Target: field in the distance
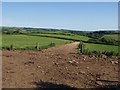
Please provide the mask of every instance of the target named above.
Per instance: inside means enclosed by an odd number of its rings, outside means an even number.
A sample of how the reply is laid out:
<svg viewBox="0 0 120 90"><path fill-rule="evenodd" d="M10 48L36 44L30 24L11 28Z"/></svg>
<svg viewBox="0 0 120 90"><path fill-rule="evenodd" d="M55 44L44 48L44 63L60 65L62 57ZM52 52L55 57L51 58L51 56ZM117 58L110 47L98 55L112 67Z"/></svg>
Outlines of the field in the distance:
<svg viewBox="0 0 120 90"><path fill-rule="evenodd" d="M65 40L53 38L41 37L35 36L21 35L2 35L2 47L10 47L10 45L13 45L14 48L20 48L18 49L22 48L31 47L35 47L38 42L40 47L42 46L46 46L50 44L51 42L55 43L56 46L65 44L71 42L69 40Z"/></svg>
<svg viewBox="0 0 120 90"><path fill-rule="evenodd" d="M103 38L107 40L112 40L119 41L118 36L118 34L107 34L109 35L105 35L100 38Z"/></svg>
<svg viewBox="0 0 120 90"><path fill-rule="evenodd" d="M65 39L78 41L82 40L83 41L88 41L90 38L86 36L77 35L71 34L64 34L64 35L57 33L58 34L54 33L45 33L41 34L31 34L33 35L42 36L46 37L55 38Z"/></svg>
<svg viewBox="0 0 120 90"><path fill-rule="evenodd" d="M66 33L44 33L34 34L30 33L32 34L20 35L21 34L15 35L9 35L3 34L2 37L3 41L2 42L2 47L10 47L10 45L13 45L14 49L26 49L26 47L28 51L29 49L31 50L35 49L35 48L38 44L39 42L39 46L41 49L48 48L47 46L52 42L53 43L55 43L55 46L62 45L68 43L70 43L72 41L81 41L79 40L85 41L85 42L89 40L90 38L86 36L77 35ZM97 44L91 43L85 43L85 49L89 49L87 50L91 51L104 52L105 51L109 52L114 51L112 52L118 53L118 46L112 45ZM112 37L116 39L117 39L117 35L106 35L103 37L107 36L108 38L108 36L112 38Z"/></svg>

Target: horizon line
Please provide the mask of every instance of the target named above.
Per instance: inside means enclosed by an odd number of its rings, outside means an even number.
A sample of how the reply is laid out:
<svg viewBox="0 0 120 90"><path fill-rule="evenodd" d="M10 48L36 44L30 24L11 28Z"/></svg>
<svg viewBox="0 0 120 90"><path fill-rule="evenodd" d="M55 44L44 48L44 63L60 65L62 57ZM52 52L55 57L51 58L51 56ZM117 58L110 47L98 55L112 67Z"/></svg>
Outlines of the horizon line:
<svg viewBox="0 0 120 90"><path fill-rule="evenodd" d="M10 27L23 28L36 28L41 29L39 28L46 29L55 29L62 30L66 30L79 31L107 31L116 30L120 30L118 29L109 29L111 28L107 29L102 29L104 28L98 29L91 29L93 30L87 29L75 29L63 28L55 28L51 27L53 28L45 27L38 27L26 26L0 26L1 27Z"/></svg>

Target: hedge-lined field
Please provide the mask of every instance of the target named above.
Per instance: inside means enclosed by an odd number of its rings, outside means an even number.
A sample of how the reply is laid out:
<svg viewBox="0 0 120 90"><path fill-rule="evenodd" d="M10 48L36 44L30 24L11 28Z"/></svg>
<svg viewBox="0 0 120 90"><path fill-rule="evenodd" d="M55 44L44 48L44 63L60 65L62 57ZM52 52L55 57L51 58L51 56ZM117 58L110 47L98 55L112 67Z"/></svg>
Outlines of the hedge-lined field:
<svg viewBox="0 0 120 90"><path fill-rule="evenodd" d="M90 38L86 36L76 35L74 35L70 34L72 35L68 34L64 35L60 34L49 33L45 34L46 33L42 34L33 34L31 35L44 36L54 38L63 39L67 39L76 40L80 41L80 40L84 41L88 41Z"/></svg>
<svg viewBox="0 0 120 90"><path fill-rule="evenodd" d="M84 45L85 49L86 50L87 50L91 52L95 51L98 52L102 52L100 53L105 52L109 52L107 53L111 52L110 53L112 52L116 54L119 53L118 48L120 46L108 45L96 44L88 43L84 43L85 47Z"/></svg>
<svg viewBox="0 0 120 90"><path fill-rule="evenodd" d="M119 41L118 36L118 34L107 34L109 35L105 35L100 38L103 38L107 40L112 40Z"/></svg>
<svg viewBox="0 0 120 90"><path fill-rule="evenodd" d="M48 46L49 44L54 43L55 43L55 46L61 45L71 42L69 40L65 40L53 38L43 37L34 36L22 35L2 35L2 46L5 50L6 47L10 47L11 44L15 49L20 49L25 48L23 49L28 48L32 48L39 44L40 47Z"/></svg>
<svg viewBox="0 0 120 90"><path fill-rule="evenodd" d="M7 34L2 35L2 48L5 49L10 49L10 48L14 49L33 50L39 50L46 49L53 46L64 45L62 44L70 43L72 41L77 40L81 41L80 40L86 41L90 38L84 36L65 34L66 35L62 34L46 33L47 34L43 33L45 34L37 34L19 35L21 34L15 35L5 35ZM118 46L112 45L97 44L91 43L84 43L85 47L85 50L88 50L90 52L95 52L100 53L100 52L109 54L114 53L114 54L118 54Z"/></svg>

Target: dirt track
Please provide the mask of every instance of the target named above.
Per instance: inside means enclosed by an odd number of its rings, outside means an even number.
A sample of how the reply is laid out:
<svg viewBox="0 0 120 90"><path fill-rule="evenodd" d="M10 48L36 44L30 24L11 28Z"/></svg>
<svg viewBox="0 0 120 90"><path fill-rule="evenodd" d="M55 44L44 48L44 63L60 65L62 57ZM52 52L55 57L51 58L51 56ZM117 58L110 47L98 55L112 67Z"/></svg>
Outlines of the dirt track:
<svg viewBox="0 0 120 90"><path fill-rule="evenodd" d="M107 57L97 58L93 56L89 56L81 55L77 54L77 46L79 43L77 42L73 42L75 43L67 44L62 46L50 48L46 50L40 51L6 51L8 50L3 51L3 79L2 77L3 83L3 88L24 88L43 87L56 87L61 85L61 87L65 87L70 86L68 87L83 88L89 88L100 87L106 85L116 85L118 82L118 59L115 57Z"/></svg>

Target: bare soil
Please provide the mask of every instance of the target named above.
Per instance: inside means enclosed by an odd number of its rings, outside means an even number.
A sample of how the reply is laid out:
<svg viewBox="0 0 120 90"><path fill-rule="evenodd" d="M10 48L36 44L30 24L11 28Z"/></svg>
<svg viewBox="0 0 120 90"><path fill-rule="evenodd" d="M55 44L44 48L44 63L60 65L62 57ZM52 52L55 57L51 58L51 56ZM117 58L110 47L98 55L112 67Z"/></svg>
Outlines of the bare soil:
<svg viewBox="0 0 120 90"><path fill-rule="evenodd" d="M64 45L62 46L54 47L41 51L18 50L13 51L3 50L2 69L2 73L3 77L2 78L3 88L39 88L43 87L47 88L56 87L65 87L84 88L93 88L107 86L114 86L118 84L118 58L116 57L109 57L103 56L105 57L99 57L84 55L77 54L78 51L77 46L80 42L72 42L74 43Z"/></svg>

